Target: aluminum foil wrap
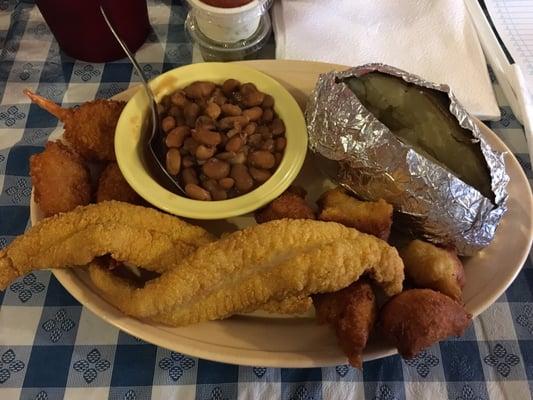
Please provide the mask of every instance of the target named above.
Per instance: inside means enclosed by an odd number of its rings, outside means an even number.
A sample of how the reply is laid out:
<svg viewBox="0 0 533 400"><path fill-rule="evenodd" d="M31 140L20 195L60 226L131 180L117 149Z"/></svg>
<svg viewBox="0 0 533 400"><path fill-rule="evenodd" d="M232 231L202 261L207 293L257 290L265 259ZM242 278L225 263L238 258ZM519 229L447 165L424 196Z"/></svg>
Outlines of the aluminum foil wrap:
<svg viewBox="0 0 533 400"><path fill-rule="evenodd" d="M394 206L396 213L395 226L434 243L448 246L453 245L461 255L471 255L489 244L506 209L508 176L505 170L504 154L493 151L483 137L477 125L451 92L449 86L431 83L417 76L384 64L368 64L341 72L332 72L321 75L307 105L306 116L310 147L312 151L334 162L334 172L328 173L332 179L365 200L375 200L383 198ZM493 201L484 197L480 192L462 181L440 165L428 159L400 141L392 132L366 109L342 79L360 76L373 71L389 74L401 78L407 82L446 93L450 100L449 110L457 119L461 127L471 131L474 141L478 141L491 175L491 186L494 197Z"/></svg>

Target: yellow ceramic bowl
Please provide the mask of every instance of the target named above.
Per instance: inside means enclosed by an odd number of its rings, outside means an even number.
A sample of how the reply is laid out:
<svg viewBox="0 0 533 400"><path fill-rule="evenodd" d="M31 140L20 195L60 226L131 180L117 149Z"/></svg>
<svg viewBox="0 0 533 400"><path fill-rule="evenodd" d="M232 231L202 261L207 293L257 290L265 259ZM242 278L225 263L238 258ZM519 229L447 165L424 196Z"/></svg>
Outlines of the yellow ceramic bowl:
<svg viewBox="0 0 533 400"><path fill-rule="evenodd" d="M253 191L238 197L221 201L199 201L177 195L167 190L156 182L150 175L144 162L143 151L144 136L149 113L148 100L143 90L139 90L129 101L121 115L116 129L115 148L118 165L128 183L144 199L158 208L176 215L197 219L223 219L248 213L268 203L287 189L298 174L303 164L307 149L307 133L304 117L298 105L290 93L275 80L261 72L241 65L224 63L202 63L181 67L167 72L152 80L150 84L158 100L164 96L195 81L202 80L220 83L229 78L234 78L243 82L252 82L262 91L273 96L275 100L275 110L285 124L287 143L283 159L271 178Z"/></svg>

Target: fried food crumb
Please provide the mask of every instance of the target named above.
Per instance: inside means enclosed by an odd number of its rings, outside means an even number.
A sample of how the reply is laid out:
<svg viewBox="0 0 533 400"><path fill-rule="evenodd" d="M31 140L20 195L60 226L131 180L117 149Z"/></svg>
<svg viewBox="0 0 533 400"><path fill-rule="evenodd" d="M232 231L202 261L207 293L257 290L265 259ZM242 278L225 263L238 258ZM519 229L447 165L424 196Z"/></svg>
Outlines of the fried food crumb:
<svg viewBox="0 0 533 400"><path fill-rule="evenodd" d="M439 341L453 335L458 336L462 335L470 322L471 315L467 313L462 305L442 293L429 289L411 289L402 292L389 300L380 311L380 327L384 335L394 343L403 357L408 359L414 357L421 351Z"/></svg>
<svg viewBox="0 0 533 400"><path fill-rule="evenodd" d="M96 194L96 202L100 202L110 200L115 200L135 204L142 204L142 199L129 185L123 176L116 162L111 162L105 167L100 176L98 182L98 186Z"/></svg>
<svg viewBox="0 0 533 400"><path fill-rule="evenodd" d="M270 203L265 207L255 213L255 221L259 224L274 220L286 218L293 219L316 219L315 213L309 204L305 201L306 192L304 189L297 187L290 187L281 195Z"/></svg>
<svg viewBox="0 0 533 400"><path fill-rule="evenodd" d="M71 211L78 206L89 204L92 194L89 172L82 159L78 154L60 142L48 142L43 152L30 157L30 174L35 191L35 200L46 217L63 212Z"/></svg>
<svg viewBox="0 0 533 400"><path fill-rule="evenodd" d="M358 368L362 368L362 354L374 325L376 319L377 309L375 298L371 285L364 280L360 280L341 290L336 292L314 295L312 297L316 312L317 318L320 323L328 323L334 329L341 348L347 356L351 365Z"/></svg>
<svg viewBox="0 0 533 400"><path fill-rule="evenodd" d="M459 302L462 302L462 288L465 283L465 278L463 266L455 251L450 249L443 249L429 243L419 240L414 240L403 249L399 253L404 262L406 275L413 284L418 287L436 290L450 297Z"/></svg>
<svg viewBox="0 0 533 400"><path fill-rule="evenodd" d="M330 221L337 222L349 227L352 227L364 233L373 235L387 241L391 231L392 221L393 207L385 201L381 199L376 202L370 202L360 201L350 196L341 188L337 187L328 191L323 194L318 201L321 211L318 218L324 221Z"/></svg>

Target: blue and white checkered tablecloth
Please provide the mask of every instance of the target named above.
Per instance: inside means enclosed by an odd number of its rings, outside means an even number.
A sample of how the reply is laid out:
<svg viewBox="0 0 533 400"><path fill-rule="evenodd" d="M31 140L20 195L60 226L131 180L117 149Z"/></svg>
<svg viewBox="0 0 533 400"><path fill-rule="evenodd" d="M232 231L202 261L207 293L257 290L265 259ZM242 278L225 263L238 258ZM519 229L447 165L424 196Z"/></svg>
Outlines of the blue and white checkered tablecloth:
<svg viewBox="0 0 533 400"><path fill-rule="evenodd" d="M69 295L49 272L32 273L16 282L0 295L0 399L48 400L57 399L198 399L205 400L262 399L307 400L364 398L378 400L425 399L479 400L484 399L530 399L533 382L533 266L530 258L516 280L502 297L475 321L464 336L435 345L411 361L403 361L398 355L366 363L362 372L345 365L330 368L280 369L228 365L190 357L145 343L112 327L83 307ZM0 248L27 229L31 186L27 160L33 154L41 151L48 136L59 124L56 119L29 102L22 94L23 88L29 88L64 105L70 106L95 98L107 98L137 83L139 79L125 60L103 64L92 64L74 60L62 53L32 1L0 0L0 185ZM192 61L192 48L184 33L183 24L186 11L180 1L149 1L149 11L153 31L136 55L149 77ZM491 125L517 156L531 181L533 177L522 128L514 118L496 82L495 88L502 111L502 120Z"/></svg>

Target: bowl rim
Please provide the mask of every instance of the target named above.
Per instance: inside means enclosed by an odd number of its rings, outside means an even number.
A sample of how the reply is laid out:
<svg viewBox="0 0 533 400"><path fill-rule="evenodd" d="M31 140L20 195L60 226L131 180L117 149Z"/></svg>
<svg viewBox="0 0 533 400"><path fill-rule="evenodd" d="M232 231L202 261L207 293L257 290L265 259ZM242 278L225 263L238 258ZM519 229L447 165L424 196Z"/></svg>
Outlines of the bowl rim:
<svg viewBox="0 0 533 400"><path fill-rule="evenodd" d="M143 90L138 90L127 103L117 123L114 146L118 165L126 181L142 198L159 209L178 216L199 219L222 219L246 214L263 206L277 197L287 189L297 176L303 165L307 151L307 129L303 112L294 98L280 83L271 77L251 67L228 63L218 63L210 62L187 65L170 70L156 77L149 83L158 101L165 95L192 82L199 80L222 81L229 78L238 78L242 81L253 82L261 90L275 98L275 110L286 125L286 132L287 143L281 163L270 178L251 192L231 199L216 201L199 201L180 196L167 190L157 183L150 175L142 160L143 156L139 138L144 124L143 117L148 110L148 100ZM132 135L132 130L137 133Z"/></svg>
<svg viewBox="0 0 533 400"><path fill-rule="evenodd" d="M212 6L208 4L204 3L200 0L187 0L190 6L198 10L211 16L215 15L220 17L227 16L234 16L240 14L246 13L256 9L263 5L264 2L257 0L253 0L241 6L225 8L221 7Z"/></svg>

